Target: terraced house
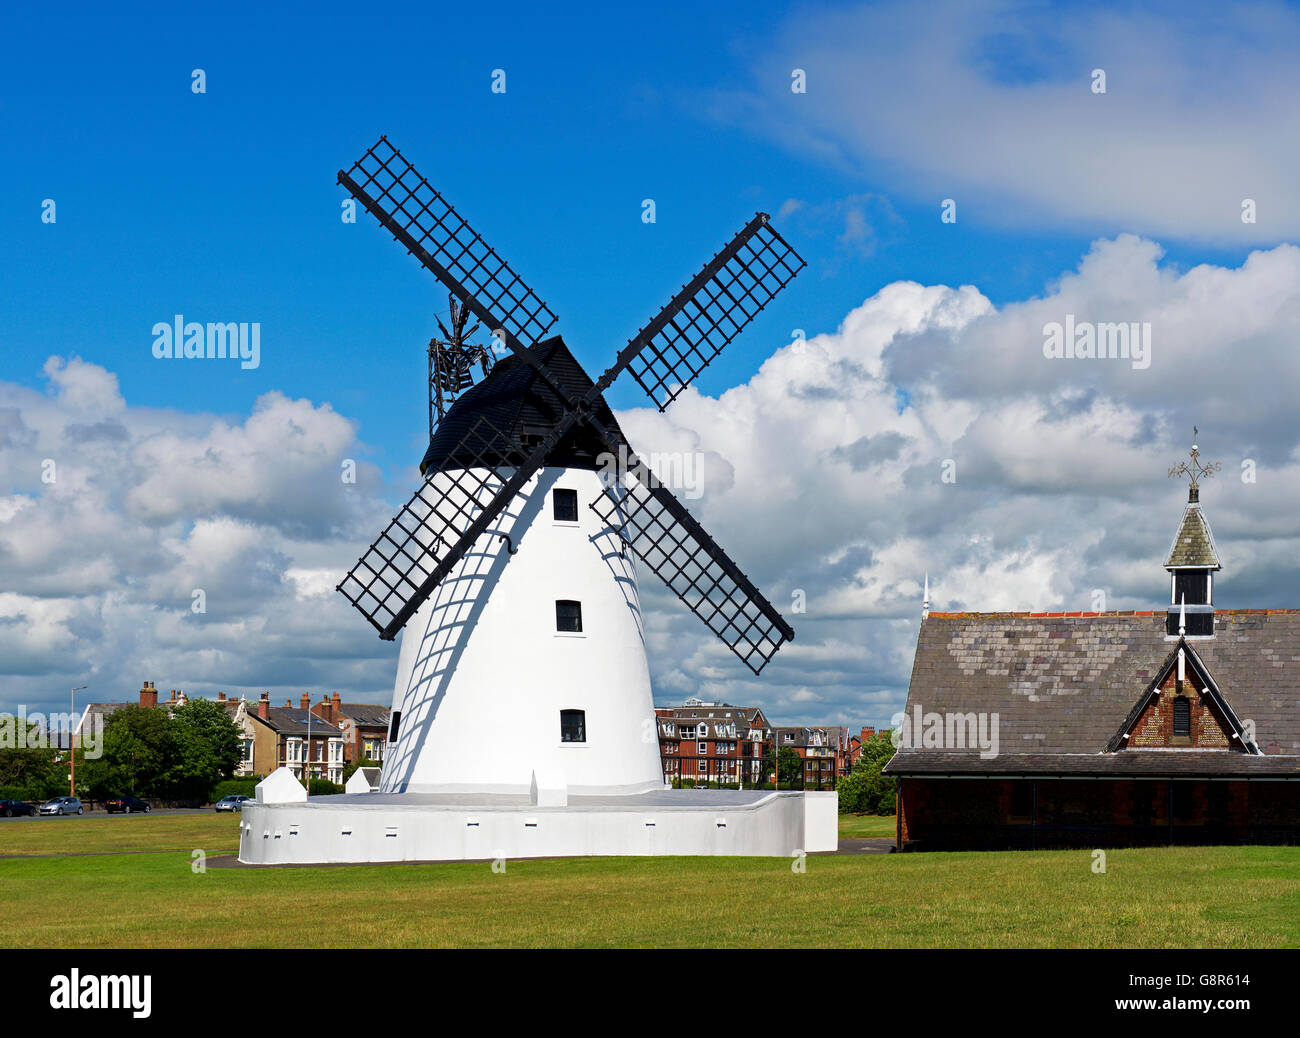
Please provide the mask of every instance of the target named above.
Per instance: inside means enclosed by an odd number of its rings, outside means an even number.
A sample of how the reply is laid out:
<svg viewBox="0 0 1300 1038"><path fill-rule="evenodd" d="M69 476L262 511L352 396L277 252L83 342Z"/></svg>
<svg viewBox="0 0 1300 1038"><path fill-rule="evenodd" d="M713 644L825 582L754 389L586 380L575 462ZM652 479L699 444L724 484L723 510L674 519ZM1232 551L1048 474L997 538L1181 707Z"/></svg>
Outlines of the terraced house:
<svg viewBox="0 0 1300 1038"><path fill-rule="evenodd" d="M1105 846L1155 843L1294 842L1300 839L1300 610L1215 609L1213 600L1216 577L1222 569L1210 526L1200 506L1197 476L1207 474L1193 446L1189 501L1166 559L1170 602L1163 610L1089 613L924 613L907 700L902 745L885 770L899 779L898 840L902 850L961 847Z"/></svg>

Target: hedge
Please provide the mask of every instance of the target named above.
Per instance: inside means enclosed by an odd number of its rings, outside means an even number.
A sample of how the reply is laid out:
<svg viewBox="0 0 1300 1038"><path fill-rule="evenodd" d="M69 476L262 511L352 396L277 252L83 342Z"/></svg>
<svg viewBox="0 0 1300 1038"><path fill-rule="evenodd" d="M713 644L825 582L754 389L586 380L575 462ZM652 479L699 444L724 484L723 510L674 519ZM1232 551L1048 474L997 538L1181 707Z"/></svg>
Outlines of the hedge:
<svg viewBox="0 0 1300 1038"><path fill-rule="evenodd" d="M262 780L258 777L246 777L221 781L215 785L211 794L211 801L214 803L223 799L228 796L237 795L255 796L255 786Z"/></svg>

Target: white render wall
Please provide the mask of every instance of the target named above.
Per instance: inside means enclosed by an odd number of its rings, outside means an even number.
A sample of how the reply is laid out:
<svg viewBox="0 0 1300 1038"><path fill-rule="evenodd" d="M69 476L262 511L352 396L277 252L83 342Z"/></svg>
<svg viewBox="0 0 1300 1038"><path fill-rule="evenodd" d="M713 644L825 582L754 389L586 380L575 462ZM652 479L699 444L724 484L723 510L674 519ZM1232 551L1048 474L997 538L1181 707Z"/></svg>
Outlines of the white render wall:
<svg viewBox="0 0 1300 1038"><path fill-rule="evenodd" d="M403 632L392 709L402 711L397 741L387 747L380 783L381 792L477 791L527 793L534 787L563 796L584 793L631 793L664 787L635 575L618 536L588 507L604 491L597 472L549 467L538 474L408 623ZM556 632L556 600L582 602L582 634ZM560 711L585 710L587 742L561 743ZM555 521L551 493L556 487L577 490L578 522ZM510 554L502 533L508 534L516 554Z"/></svg>
<svg viewBox="0 0 1300 1038"><path fill-rule="evenodd" d="M312 797L304 804L246 804L241 815L239 861L249 864L296 864L509 859L576 856L711 855L789 857L797 854L832 851L838 847L836 794L785 792L761 794L726 791L669 790L639 796L586 798L600 803L553 808L522 804L431 803L421 794ZM609 806L611 800L619 800L626 806Z"/></svg>

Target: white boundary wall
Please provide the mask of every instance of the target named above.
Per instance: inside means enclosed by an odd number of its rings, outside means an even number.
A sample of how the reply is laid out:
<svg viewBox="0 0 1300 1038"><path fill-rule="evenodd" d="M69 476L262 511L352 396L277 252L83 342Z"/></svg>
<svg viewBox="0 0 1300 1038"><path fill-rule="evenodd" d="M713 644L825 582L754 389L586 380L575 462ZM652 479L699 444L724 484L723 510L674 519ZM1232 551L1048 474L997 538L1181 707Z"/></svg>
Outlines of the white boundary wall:
<svg viewBox="0 0 1300 1038"><path fill-rule="evenodd" d="M312 798L305 804L247 804L242 812L239 861L251 864L369 863L412 861L478 860L581 856L720 855L788 857L803 852L834 851L838 846L836 793L766 793L680 790L638 796L577 798L564 808L547 808L528 803L472 803L418 803L432 798L375 794Z"/></svg>

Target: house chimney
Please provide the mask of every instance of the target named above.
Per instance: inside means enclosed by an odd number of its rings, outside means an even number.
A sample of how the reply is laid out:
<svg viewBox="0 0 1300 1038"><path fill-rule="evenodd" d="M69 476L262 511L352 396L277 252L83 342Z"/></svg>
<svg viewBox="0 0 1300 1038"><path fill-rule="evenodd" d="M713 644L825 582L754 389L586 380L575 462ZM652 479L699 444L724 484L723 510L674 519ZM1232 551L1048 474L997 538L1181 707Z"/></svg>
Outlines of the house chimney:
<svg viewBox="0 0 1300 1038"><path fill-rule="evenodd" d="M265 720L268 718L269 706L269 692L263 692L260 696L258 706L258 715L260 719Z"/></svg>
<svg viewBox="0 0 1300 1038"><path fill-rule="evenodd" d="M224 691L218 692L217 701L220 702L226 702L226 695Z"/></svg>
<svg viewBox="0 0 1300 1038"><path fill-rule="evenodd" d="M332 694L331 721L336 723L341 714L341 699L340 695L337 691Z"/></svg>
<svg viewBox="0 0 1300 1038"><path fill-rule="evenodd" d="M157 707L157 693L153 686L153 682L149 681L145 681L139 694L139 703L141 707Z"/></svg>
<svg viewBox="0 0 1300 1038"><path fill-rule="evenodd" d="M308 693L304 692L300 698L300 709L307 711L310 707L310 697Z"/></svg>

